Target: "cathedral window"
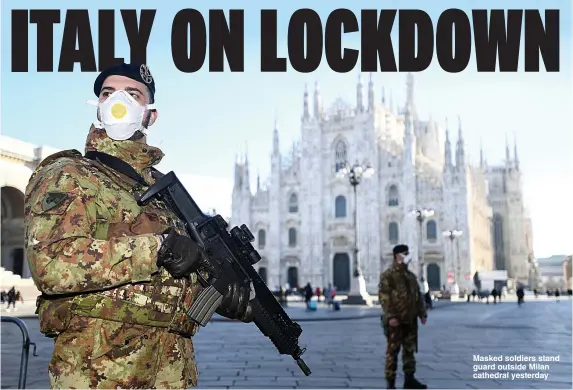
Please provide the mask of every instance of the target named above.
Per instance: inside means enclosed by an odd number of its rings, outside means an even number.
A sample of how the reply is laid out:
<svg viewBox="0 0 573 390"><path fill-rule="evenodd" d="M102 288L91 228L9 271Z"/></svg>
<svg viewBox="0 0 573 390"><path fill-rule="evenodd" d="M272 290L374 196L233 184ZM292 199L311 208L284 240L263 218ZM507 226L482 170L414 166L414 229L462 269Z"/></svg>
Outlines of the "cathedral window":
<svg viewBox="0 0 573 390"><path fill-rule="evenodd" d="M258 232L258 240L257 238L258 244L258 248L263 250L266 244L266 232L264 229L260 229Z"/></svg>
<svg viewBox="0 0 573 390"><path fill-rule="evenodd" d="M335 198L335 218L345 218L347 215L347 204L346 199L344 196L340 195Z"/></svg>
<svg viewBox="0 0 573 390"><path fill-rule="evenodd" d="M298 198L296 194L291 194L288 205L289 213L297 213L298 211Z"/></svg>
<svg viewBox="0 0 573 390"><path fill-rule="evenodd" d="M437 225L435 221L431 220L427 222L426 227L426 236L428 241L433 242L437 240Z"/></svg>
<svg viewBox="0 0 573 390"><path fill-rule="evenodd" d="M347 147L345 142L341 140L337 142L335 149L335 172L337 172L342 168L344 167L347 162Z"/></svg>
<svg viewBox="0 0 573 390"><path fill-rule="evenodd" d="M496 213L493 216L493 236L494 256L494 260L496 269L501 270L506 269L505 253L504 243L504 239L503 228L504 230L503 222L503 218L500 214Z"/></svg>
<svg viewBox="0 0 573 390"><path fill-rule="evenodd" d="M295 228L289 228L288 232L288 236L289 246L292 247L296 247L297 245L297 232Z"/></svg>
<svg viewBox="0 0 573 390"><path fill-rule="evenodd" d="M388 234L389 242L394 245L397 245L399 240L399 233L398 224L395 222L391 222L388 227Z"/></svg>
<svg viewBox="0 0 573 390"><path fill-rule="evenodd" d="M396 185L392 185L389 187L388 194L388 206L398 206L399 204L399 196L398 189Z"/></svg>

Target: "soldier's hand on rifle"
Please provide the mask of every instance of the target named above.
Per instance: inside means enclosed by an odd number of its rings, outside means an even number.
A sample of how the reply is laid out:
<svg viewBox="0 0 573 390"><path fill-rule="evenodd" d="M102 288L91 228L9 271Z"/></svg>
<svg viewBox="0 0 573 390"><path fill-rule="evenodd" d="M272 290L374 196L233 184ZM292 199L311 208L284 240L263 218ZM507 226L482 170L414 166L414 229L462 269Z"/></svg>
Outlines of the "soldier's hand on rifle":
<svg viewBox="0 0 573 390"><path fill-rule="evenodd" d="M194 240L186 236L178 234L174 228L170 228L163 236L163 240L160 248L158 252L157 263L157 267L164 267L174 278L179 279L190 275L198 269L200 264L207 258L203 251Z"/></svg>
<svg viewBox="0 0 573 390"><path fill-rule="evenodd" d="M390 318L392 319L389 319L389 325L393 327L394 327L399 325L399 323L398 319L394 318Z"/></svg>
<svg viewBox="0 0 573 390"><path fill-rule="evenodd" d="M250 300L254 298L254 290L253 286L246 286L237 282L229 286L226 294L224 294L222 302L216 312L221 315L230 319L235 319L244 322L251 322L253 319L253 314Z"/></svg>

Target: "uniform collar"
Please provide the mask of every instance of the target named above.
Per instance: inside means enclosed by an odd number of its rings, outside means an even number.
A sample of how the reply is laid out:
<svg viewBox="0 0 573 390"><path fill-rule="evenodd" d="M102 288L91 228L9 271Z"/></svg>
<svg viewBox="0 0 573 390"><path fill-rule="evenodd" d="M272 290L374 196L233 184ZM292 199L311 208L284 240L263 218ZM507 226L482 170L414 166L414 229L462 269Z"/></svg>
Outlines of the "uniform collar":
<svg viewBox="0 0 573 390"><path fill-rule="evenodd" d="M164 152L160 149L141 142L127 140L123 141L115 141L108 137L104 129L99 129L92 125L89 132L86 142L85 152L96 151L116 157L131 165L141 176L146 177L150 168L158 164L164 156Z"/></svg>

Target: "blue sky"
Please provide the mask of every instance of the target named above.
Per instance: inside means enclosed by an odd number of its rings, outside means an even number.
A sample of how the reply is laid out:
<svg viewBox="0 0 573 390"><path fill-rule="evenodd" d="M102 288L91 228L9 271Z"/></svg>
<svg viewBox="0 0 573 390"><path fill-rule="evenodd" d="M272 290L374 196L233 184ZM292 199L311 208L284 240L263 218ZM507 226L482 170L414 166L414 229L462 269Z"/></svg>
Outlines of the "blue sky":
<svg viewBox="0 0 573 390"><path fill-rule="evenodd" d="M123 1L123 8L158 9L148 47L148 63L157 83L157 103L160 114L150 136L150 143L161 147L167 154L159 169L188 175L191 193L212 203L202 207L215 207L224 212L229 209L235 155L245 149L247 143L254 189L257 171L264 178L268 173L274 118L279 119L281 148L285 153L299 134L304 85L319 82L326 107L337 97L344 97L354 104L358 71L338 75L328 69L326 61L312 74L285 73L263 74L259 72L259 12L261 8L277 8L279 12L279 54L286 55L286 34L289 16L297 9L309 7L309 2L249 2L245 12L245 45L246 71L242 73L209 73L206 69L194 74L180 73L173 64L170 49L171 22L179 9L194 7L205 13L210 8L229 8L230 2L144 1ZM462 117L468 151L473 161L477 163L480 139L490 164L498 163L504 158L505 134L517 136L527 202L533 217L535 251L538 257L573 252L568 217L563 211L573 188L573 179L571 117L573 98L571 86L571 3L567 1L435 1L430 8L425 1L386 1L383 8L422 8L435 19L446 8L460 8L467 11L473 8L561 8L561 73L477 74L473 60L466 72L450 75L439 69L435 60L430 70L415 75L417 109L423 117L431 116L442 123L447 116L454 122L457 115ZM10 73L10 9L79 8L77 2L4 0L2 6L2 134L30 142L64 149L73 148L83 149L86 133L95 115L95 108L83 103L92 97L92 86L96 73L81 73L78 66L74 73L35 73L36 27L30 26L30 73ZM394 102L402 104L405 98L405 74L378 73L374 75L378 98L382 85L393 94ZM332 1L313 8L325 19L331 10L356 4L350 9L381 8L380 1ZM116 12L116 54L129 60L129 49L120 14ZM90 9L94 44L97 48L97 9L114 9L118 2L98 1ZM54 65L57 69L63 23L55 26ZM349 35L343 41L350 47L358 47L359 33ZM210 191L195 188L208 183Z"/></svg>

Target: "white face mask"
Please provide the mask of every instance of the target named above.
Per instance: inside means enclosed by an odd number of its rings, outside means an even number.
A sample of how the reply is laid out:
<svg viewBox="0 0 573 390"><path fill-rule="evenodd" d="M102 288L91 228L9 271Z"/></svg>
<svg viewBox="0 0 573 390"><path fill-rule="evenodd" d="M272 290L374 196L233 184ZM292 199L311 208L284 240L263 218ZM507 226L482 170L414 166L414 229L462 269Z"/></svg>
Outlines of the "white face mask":
<svg viewBox="0 0 573 390"><path fill-rule="evenodd" d="M105 130L109 138L120 141L130 139L138 130L147 135L147 128L143 127L143 122L145 111L149 109L155 109L155 104L149 104L145 106L140 105L129 93L124 90L113 92L104 102L88 101L86 103L98 106L101 120L101 122L95 120L94 125Z"/></svg>
<svg viewBox="0 0 573 390"><path fill-rule="evenodd" d="M410 254L405 255L403 254L399 254L399 256L403 259L403 263L405 264L409 264L409 263L412 259L412 255Z"/></svg>

